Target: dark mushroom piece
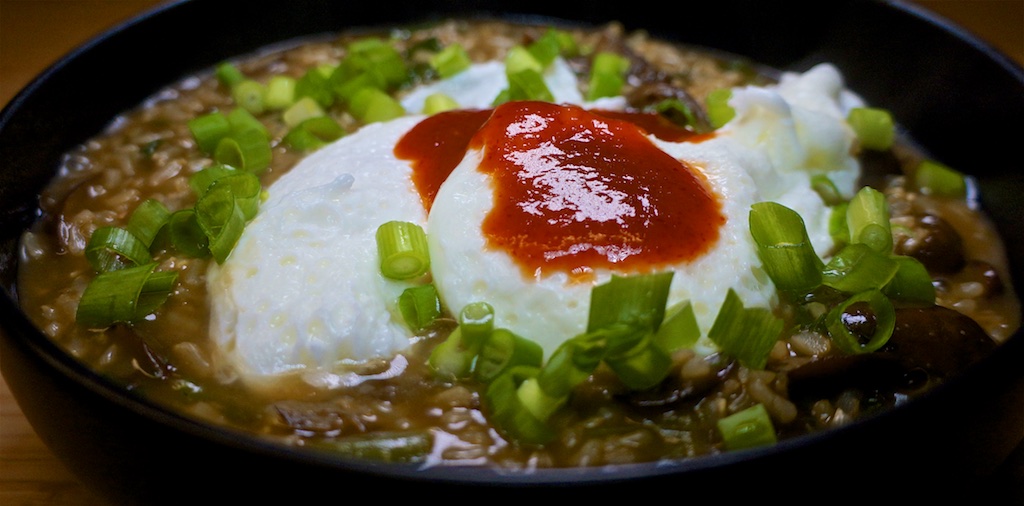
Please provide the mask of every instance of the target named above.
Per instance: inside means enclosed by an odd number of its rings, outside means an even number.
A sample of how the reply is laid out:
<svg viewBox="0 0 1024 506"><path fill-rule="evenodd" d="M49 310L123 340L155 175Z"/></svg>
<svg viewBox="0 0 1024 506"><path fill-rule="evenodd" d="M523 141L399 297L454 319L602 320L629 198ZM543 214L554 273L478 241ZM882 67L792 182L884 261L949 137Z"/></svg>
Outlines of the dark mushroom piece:
<svg viewBox="0 0 1024 506"><path fill-rule="evenodd" d="M894 243L894 254L905 255L918 259L930 272L939 273L956 273L966 265L966 258L961 236L947 221L933 214L907 216L911 221L908 225L911 235L900 235Z"/></svg>
<svg viewBox="0 0 1024 506"><path fill-rule="evenodd" d="M914 391L928 383L940 382L960 372L993 351L996 344L974 320L952 309L935 305L927 307L901 307L896 309L896 324L890 340L879 351L863 354L826 356L797 367L788 372L791 397L798 398L829 396L851 387L883 392Z"/></svg>

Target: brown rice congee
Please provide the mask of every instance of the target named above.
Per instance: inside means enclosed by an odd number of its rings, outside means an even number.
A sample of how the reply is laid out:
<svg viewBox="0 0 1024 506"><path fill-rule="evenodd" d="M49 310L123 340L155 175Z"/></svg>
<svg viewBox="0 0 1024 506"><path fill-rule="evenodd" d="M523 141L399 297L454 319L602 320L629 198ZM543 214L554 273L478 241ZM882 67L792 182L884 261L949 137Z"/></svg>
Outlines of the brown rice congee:
<svg viewBox="0 0 1024 506"><path fill-rule="evenodd" d="M285 443L396 461L520 468L586 466L696 457L833 428L897 405L964 369L1016 331L1020 314L999 238L977 205L970 178L955 179L953 196L927 185L921 165L931 162L904 139L880 148L870 146L847 113L866 107L827 63L801 73L770 73L742 59L670 44L613 24L588 30L453 20L434 25L296 43L249 55L170 85L64 156L60 172L40 198L42 217L23 237L19 290L21 305L42 331L87 366L138 394L192 417L258 434ZM165 301L129 318L102 323L103 302L83 311L78 304L101 270L116 272L139 263L121 248L98 269L94 236L131 229L132 214L145 202L157 201L188 230L207 231L185 249L162 222L148 249L154 273L176 273ZM752 235L754 204L769 200L799 212L807 229L800 251L818 272L798 289L777 281ZM225 251L213 248L226 224L189 229L209 207L195 175L210 167L256 175L260 184L245 202L259 209ZM431 271L396 280L381 273L373 234L386 221L410 222L425 231ZM892 266L893 281L921 266L929 276L900 290L888 277L871 290L841 271L861 256L840 256L863 219L883 231L881 252L867 239L875 260ZM598 326L618 306L598 305L597 286L634 278L654 279L671 272L658 308ZM218 113L238 132L237 111L247 111L264 129L270 158L264 163L240 141L203 145L194 120ZM407 322L399 301L408 288L425 286L438 294L422 323ZM498 358L470 340L481 328L488 337L502 330L519 351ZM760 429L746 442L727 435L739 412ZM391 81L388 64L372 55L400 55L400 75ZM723 320L769 323L728 325L715 319L728 300L738 301ZM388 95L369 107L358 82ZM502 223L486 214L510 198L509 218ZM678 330L681 313L698 335L665 338ZM748 337L752 326L768 329L768 336ZM862 194L863 181L873 182L875 194ZM671 177L645 179L659 170ZM532 167L545 175L523 176Z"/></svg>

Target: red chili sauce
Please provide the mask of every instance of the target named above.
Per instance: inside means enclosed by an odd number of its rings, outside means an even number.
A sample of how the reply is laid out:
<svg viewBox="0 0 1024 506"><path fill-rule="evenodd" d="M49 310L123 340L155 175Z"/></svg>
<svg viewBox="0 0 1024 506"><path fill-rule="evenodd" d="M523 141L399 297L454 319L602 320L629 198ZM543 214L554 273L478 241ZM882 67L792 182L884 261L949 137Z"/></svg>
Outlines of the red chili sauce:
<svg viewBox="0 0 1024 506"><path fill-rule="evenodd" d="M489 175L494 193L494 205L481 227L489 247L506 251L529 276L566 272L576 277L587 277L597 268L613 268L618 272L643 272L696 259L713 246L725 221L718 201L697 171L656 147L647 134L679 141L687 130L657 121L653 114L589 111L577 106L528 101L503 103L492 110L457 110L429 116L405 135L395 147L396 157L412 161L415 184L428 211L442 183L463 158L468 149L482 149L484 159L477 169Z"/></svg>

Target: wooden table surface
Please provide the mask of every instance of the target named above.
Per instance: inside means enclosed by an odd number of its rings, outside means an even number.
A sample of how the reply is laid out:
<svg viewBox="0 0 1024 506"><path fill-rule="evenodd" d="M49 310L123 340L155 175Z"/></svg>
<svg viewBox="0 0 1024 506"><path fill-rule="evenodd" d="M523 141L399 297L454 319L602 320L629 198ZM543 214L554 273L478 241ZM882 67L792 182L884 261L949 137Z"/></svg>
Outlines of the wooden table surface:
<svg viewBox="0 0 1024 506"><path fill-rule="evenodd" d="M70 49L117 23L162 2L154 0L0 0L0 105L5 104L39 72ZM82 485L45 446L37 437L19 409L5 383L0 377L0 506L98 506L106 504ZM1019 62L1024 63L1024 0L920 0L920 4L968 29Z"/></svg>

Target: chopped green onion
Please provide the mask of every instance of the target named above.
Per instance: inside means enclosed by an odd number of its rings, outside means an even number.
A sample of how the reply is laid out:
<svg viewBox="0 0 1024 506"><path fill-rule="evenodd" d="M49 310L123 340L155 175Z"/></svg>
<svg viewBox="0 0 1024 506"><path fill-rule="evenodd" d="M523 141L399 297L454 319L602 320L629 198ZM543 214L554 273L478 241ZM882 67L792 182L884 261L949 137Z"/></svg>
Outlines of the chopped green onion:
<svg viewBox="0 0 1024 506"><path fill-rule="evenodd" d="M768 356L783 328L783 321L774 316L768 308L744 308L742 301L731 287L707 336L726 354L736 359L742 364L751 369L763 369L767 362Z"/></svg>
<svg viewBox="0 0 1024 506"><path fill-rule="evenodd" d="M238 204L247 221L254 218L258 209L262 189L258 177L250 173L239 171L233 174L229 174L216 180L211 184L203 198L214 192L226 192Z"/></svg>
<svg viewBox="0 0 1024 506"><path fill-rule="evenodd" d="M888 254L892 252L893 243L887 203L884 194L866 185L860 189L849 202L846 212L847 222L850 233L850 242L865 244L877 252Z"/></svg>
<svg viewBox="0 0 1024 506"><path fill-rule="evenodd" d="M391 45L382 39L372 38L365 38L351 43L347 48L349 54L345 59L357 61L357 66L365 70L369 70L382 77L386 89L393 89L405 83L409 78L408 69L400 53Z"/></svg>
<svg viewBox="0 0 1024 506"><path fill-rule="evenodd" d="M456 327L446 339L433 348L427 362L431 369L439 376L449 379L455 379L467 377L472 373L473 364L479 349L468 346L462 336L462 327Z"/></svg>
<svg viewBox="0 0 1024 506"><path fill-rule="evenodd" d="M477 351L494 329L494 320L495 316L493 307L489 304L485 302L472 302L463 307L458 316L459 326L462 332L466 345Z"/></svg>
<svg viewBox="0 0 1024 506"><path fill-rule="evenodd" d="M826 175L821 174L816 174L811 176L811 186L827 206L831 207L845 201L834 182Z"/></svg>
<svg viewBox="0 0 1024 506"><path fill-rule="evenodd" d="M688 300L667 309L663 322L656 332L654 339L661 348L668 352L691 347L697 342L700 336L700 331L692 305Z"/></svg>
<svg viewBox="0 0 1024 506"><path fill-rule="evenodd" d="M529 380L537 376L537 368L529 366L512 367L488 384L484 397L490 416L500 430L511 439L521 443L534 444L542 444L551 440L555 434L546 424L546 420L539 419L528 406L549 406L543 392L536 388L530 388Z"/></svg>
<svg viewBox="0 0 1024 506"><path fill-rule="evenodd" d="M849 204L844 201L833 206L829 215L829 233L836 247L840 247L850 242L850 234L846 214Z"/></svg>
<svg viewBox="0 0 1024 506"><path fill-rule="evenodd" d="M83 293L76 312L76 319L82 325L88 328L104 328L119 322L133 322L151 313L166 300L177 278L177 272L155 272L156 262L151 262L146 264L101 273L89 283Z"/></svg>
<svg viewBox="0 0 1024 506"><path fill-rule="evenodd" d="M504 328L493 329L480 347L473 371L476 379L485 383L492 381L500 374L511 367L520 366L541 367L543 359L543 350L540 345L533 341L524 338Z"/></svg>
<svg viewBox="0 0 1024 506"><path fill-rule="evenodd" d="M297 100L282 113L282 119L289 128L294 128L308 119L312 118L325 116L326 113L319 103L311 97L306 96Z"/></svg>
<svg viewBox="0 0 1024 506"><path fill-rule="evenodd" d="M928 305L934 304L936 299L936 292L931 276L923 264L915 258L901 255L892 257L898 266L898 269L890 282L884 287L883 292L892 299L920 303Z"/></svg>
<svg viewBox="0 0 1024 506"><path fill-rule="evenodd" d="M866 107L851 108L847 116L847 121L856 134L861 144L865 149L881 151L889 149L894 142L895 132L893 119L890 113L885 109Z"/></svg>
<svg viewBox="0 0 1024 506"><path fill-rule="evenodd" d="M540 386L539 382L536 377L530 377L521 382L516 394L520 405L531 414L534 419L546 423L549 418L568 400L568 396L556 398L549 396Z"/></svg>
<svg viewBox="0 0 1024 506"><path fill-rule="evenodd" d="M763 263L764 269L779 289L784 291L805 292L811 290L821 282L822 262L815 252L808 236L802 217L795 211L775 202L760 202L752 205L749 215L750 229L751 234L758 246L757 252Z"/></svg>
<svg viewBox="0 0 1024 506"><path fill-rule="evenodd" d="M261 171L269 166L272 158L272 153L268 139L265 133L255 129L247 129L233 134L220 140L214 153L213 159L218 163L231 166L245 171L256 172Z"/></svg>
<svg viewBox="0 0 1024 506"><path fill-rule="evenodd" d="M406 112L400 102L385 92L377 88L365 87L356 92L349 103L350 111L355 118L365 123L371 123L391 120L403 116Z"/></svg>
<svg viewBox="0 0 1024 506"><path fill-rule="evenodd" d="M209 246L209 239L200 226L194 209L182 209L171 214L166 228L168 237L171 244L176 250L187 256L195 258L204 258L210 255Z"/></svg>
<svg viewBox="0 0 1024 506"><path fill-rule="evenodd" d="M235 108L227 114L227 118L231 127L231 135L236 135L241 132L252 130L258 131L269 138L269 132L264 124L250 112L243 108Z"/></svg>
<svg viewBox="0 0 1024 506"><path fill-rule="evenodd" d="M376 237L382 275L392 279L409 279L421 276L429 270L430 264L426 235L422 227L415 223L400 221L389 221L377 228Z"/></svg>
<svg viewBox="0 0 1024 506"><path fill-rule="evenodd" d="M914 171L914 183L925 194L951 198L964 198L967 192L966 177L961 173L945 165L933 160L922 160Z"/></svg>
<svg viewBox="0 0 1024 506"><path fill-rule="evenodd" d="M241 172L215 179L210 187L195 205L196 221L209 240L208 249L218 263L223 263L241 235L245 225L255 215L260 199L260 188L258 179L250 173Z"/></svg>
<svg viewBox="0 0 1024 506"><path fill-rule="evenodd" d="M561 42L560 38L554 29L549 28L541 37L535 40L526 47L528 51L541 66L543 68L547 68L555 59L559 54L561 50Z"/></svg>
<svg viewBox="0 0 1024 506"><path fill-rule="evenodd" d="M283 140L294 148L305 151L315 150L344 136L345 132L335 120L328 116L320 116L307 119L299 124L286 134Z"/></svg>
<svg viewBox="0 0 1024 506"><path fill-rule="evenodd" d="M297 80L289 76L283 75L274 75L268 80L264 96L264 103L266 108L270 110L283 110L291 106L295 101L295 91Z"/></svg>
<svg viewBox="0 0 1024 506"><path fill-rule="evenodd" d="M471 63L469 56L464 47L457 43L446 47L430 58L429 62L431 66L441 78L448 78L457 74L465 70L470 67Z"/></svg>
<svg viewBox="0 0 1024 506"><path fill-rule="evenodd" d="M406 288L399 297L398 303L399 309L407 326L414 332L419 332L436 320L441 315L441 305L436 288L432 283Z"/></svg>
<svg viewBox="0 0 1024 506"><path fill-rule="evenodd" d="M198 202L196 208L196 215L198 223L209 239L208 247L213 258L219 263L224 263L243 231L246 221L244 212L234 199L222 200L219 191L215 198L209 194Z"/></svg>
<svg viewBox="0 0 1024 506"><path fill-rule="evenodd" d="M223 62L216 67L215 74L219 82L229 89L233 88L237 84L246 79L243 73L233 64L229 62Z"/></svg>
<svg viewBox="0 0 1024 506"><path fill-rule="evenodd" d="M864 244L854 243L845 246L829 260L822 271L822 284L845 293L855 293L871 289L880 289L890 283L900 266L890 255L880 254Z"/></svg>
<svg viewBox="0 0 1024 506"><path fill-rule="evenodd" d="M654 387L663 380L668 374L672 364L672 360L668 352L657 344L651 332L638 332L634 335L640 339L631 339L632 346L624 350L613 350L613 346L609 346L609 351L605 356L604 360L626 386L634 390L643 390Z"/></svg>
<svg viewBox="0 0 1024 506"><path fill-rule="evenodd" d="M429 115L450 110L458 109L459 105L457 101L449 95L439 92L427 96L424 101L423 113Z"/></svg>
<svg viewBox="0 0 1024 506"><path fill-rule="evenodd" d="M507 75L509 85L507 97L510 101L521 100L534 100L550 102L554 102L554 97L544 81L541 73L531 69L526 69Z"/></svg>
<svg viewBox="0 0 1024 506"><path fill-rule="evenodd" d="M484 302L474 302L463 307L458 316L459 324L446 339L432 350L428 363L437 374L450 378L459 378L466 377L472 372L475 359L483 343L490 335L493 329L494 311L490 305Z"/></svg>
<svg viewBox="0 0 1024 506"><path fill-rule="evenodd" d="M677 98L668 98L658 102L654 105L654 109L657 113L673 122L675 124L686 127L690 127L695 131L699 131L706 130L701 121L689 105L685 102Z"/></svg>
<svg viewBox="0 0 1024 506"><path fill-rule="evenodd" d="M717 427L723 439L726 449L733 451L775 444L778 440L774 427L766 408L760 403L718 420Z"/></svg>
<svg viewBox="0 0 1024 506"><path fill-rule="evenodd" d="M605 328L595 332L582 334L564 342L555 350L537 376L538 383L547 396L557 399L567 397L575 387L591 375L603 359L606 349L606 337L617 332L629 332L630 328L623 326L618 326L612 329Z"/></svg>
<svg viewBox="0 0 1024 506"><path fill-rule="evenodd" d="M711 126L716 129L722 126L735 117L735 111L728 103L732 96L732 90L728 88L721 88L710 91L705 99L705 105Z"/></svg>
<svg viewBox="0 0 1024 506"><path fill-rule="evenodd" d="M229 166L223 165L212 165L206 167L195 173L189 179L189 185L198 198L205 194L216 180L226 176L234 174L239 171Z"/></svg>
<svg viewBox="0 0 1024 506"><path fill-rule="evenodd" d="M616 53L603 51L596 54L593 59L586 98L589 102L604 97L612 97L620 94L625 83L625 78L630 66L629 60L625 57Z"/></svg>
<svg viewBox="0 0 1024 506"><path fill-rule="evenodd" d="M429 456L434 446L432 434L425 430L410 431L389 431L369 433L362 433L349 436L311 440L305 444L314 448L323 448L336 453L362 459L369 459L374 461L400 464L422 462Z"/></svg>
<svg viewBox="0 0 1024 506"><path fill-rule="evenodd" d="M581 52L574 38L571 33L553 28L549 28L547 33L552 35L558 43L559 47L559 54L569 57L578 56Z"/></svg>
<svg viewBox="0 0 1024 506"><path fill-rule="evenodd" d="M95 271L99 272L106 272L149 263L152 259L147 245L126 229L118 227L107 226L96 229L90 237L84 252L85 256Z"/></svg>
<svg viewBox="0 0 1024 506"><path fill-rule="evenodd" d="M188 121L187 125L198 145L201 150L206 153L213 153L216 148L219 141L230 134L231 130L231 125L226 116L218 111L200 116Z"/></svg>
<svg viewBox="0 0 1024 506"><path fill-rule="evenodd" d="M591 291L591 295L587 331L591 332L620 323L646 330L653 331L659 327L664 317L667 298L673 276L673 271L667 271L662 273L628 276L613 275L608 282L595 286Z"/></svg>
<svg viewBox="0 0 1024 506"><path fill-rule="evenodd" d="M868 353L878 350L887 343L895 327L895 312L892 302L880 290L868 290L850 297L841 304L831 309L826 316L826 325L833 342L839 349L849 354Z"/></svg>
<svg viewBox="0 0 1024 506"><path fill-rule="evenodd" d="M320 70L313 68L305 72L297 81L295 86L294 95L295 99L298 100L304 97L308 97L317 102L319 106L326 108L330 107L335 102L335 96L328 78Z"/></svg>
<svg viewBox="0 0 1024 506"><path fill-rule="evenodd" d="M126 227L147 249L153 244L154 240L164 225L168 222L171 213L162 203L154 199L147 199L140 204L132 213Z"/></svg>
<svg viewBox="0 0 1024 506"><path fill-rule="evenodd" d="M231 94L233 99L238 106L254 114L262 113L266 108L264 101L264 97L266 93L266 88L263 84L251 79L246 79L232 86Z"/></svg>
<svg viewBox="0 0 1024 506"><path fill-rule="evenodd" d="M514 74L526 70L532 70L538 74L542 74L545 67L526 47L517 45L510 48L505 57L505 65L506 75Z"/></svg>

